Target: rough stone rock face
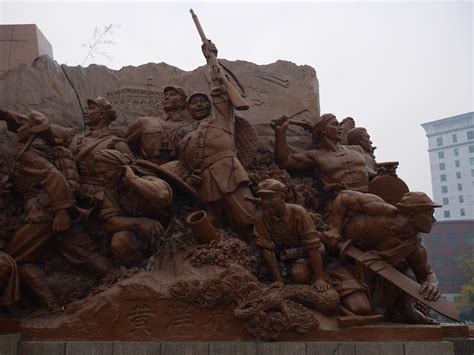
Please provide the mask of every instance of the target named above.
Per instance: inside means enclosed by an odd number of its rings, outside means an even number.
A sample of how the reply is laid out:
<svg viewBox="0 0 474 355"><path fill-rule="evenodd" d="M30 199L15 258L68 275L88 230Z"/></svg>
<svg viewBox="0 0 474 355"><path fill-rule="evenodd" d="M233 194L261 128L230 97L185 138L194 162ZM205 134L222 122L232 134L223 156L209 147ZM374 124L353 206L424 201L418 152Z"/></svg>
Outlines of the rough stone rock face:
<svg viewBox="0 0 474 355"><path fill-rule="evenodd" d="M37 59L31 66L21 65L0 75L0 105L24 113L33 110L38 110L48 115L54 123L72 127L83 127L82 117L87 98L100 96L108 98L116 107L118 118L112 127L125 128L137 117L147 115L159 115L161 110L162 89L168 85L179 85L189 94L198 91L209 92L207 68L203 66L188 72L164 63L150 63L135 67L129 66L116 71L100 65L91 65L85 68L59 65L46 55ZM263 143L274 136L268 124L271 120L284 114L291 115L304 109L308 109L294 119L316 120L320 115L318 82L315 70L308 66L298 66L290 62L282 61L266 65L258 65L243 61L223 61L237 76L245 89L250 106L250 110L238 113L249 120L256 128ZM291 126L289 132L289 141L298 141L302 132L300 128Z"/></svg>

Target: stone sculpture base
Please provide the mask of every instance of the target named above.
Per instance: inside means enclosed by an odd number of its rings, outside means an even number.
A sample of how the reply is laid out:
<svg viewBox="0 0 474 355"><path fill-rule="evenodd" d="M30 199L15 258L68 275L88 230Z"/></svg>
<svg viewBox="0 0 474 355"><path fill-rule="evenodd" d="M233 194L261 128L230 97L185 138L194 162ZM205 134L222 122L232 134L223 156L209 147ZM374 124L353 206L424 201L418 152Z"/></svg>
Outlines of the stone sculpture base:
<svg viewBox="0 0 474 355"><path fill-rule="evenodd" d="M37 354L60 355L73 355L91 354L102 355L145 354L168 355L215 355L219 354L234 355L278 355L282 354L303 355L315 354L360 355L396 354L407 355L429 354L434 355L465 355L470 354L468 347L459 348L455 343L449 341L437 342L308 342L285 342L271 343L263 342L259 343L253 342L161 342L53 342L30 342L20 341L19 335L0 336L0 353L12 355Z"/></svg>

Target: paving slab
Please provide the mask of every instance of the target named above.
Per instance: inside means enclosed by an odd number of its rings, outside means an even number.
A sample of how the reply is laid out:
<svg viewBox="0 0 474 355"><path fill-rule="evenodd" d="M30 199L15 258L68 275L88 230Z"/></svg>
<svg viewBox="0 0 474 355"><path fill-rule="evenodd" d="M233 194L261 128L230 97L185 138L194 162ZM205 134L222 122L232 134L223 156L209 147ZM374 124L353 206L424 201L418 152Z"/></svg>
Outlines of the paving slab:
<svg viewBox="0 0 474 355"><path fill-rule="evenodd" d="M18 350L18 355L64 355L66 350L66 342L20 342Z"/></svg>

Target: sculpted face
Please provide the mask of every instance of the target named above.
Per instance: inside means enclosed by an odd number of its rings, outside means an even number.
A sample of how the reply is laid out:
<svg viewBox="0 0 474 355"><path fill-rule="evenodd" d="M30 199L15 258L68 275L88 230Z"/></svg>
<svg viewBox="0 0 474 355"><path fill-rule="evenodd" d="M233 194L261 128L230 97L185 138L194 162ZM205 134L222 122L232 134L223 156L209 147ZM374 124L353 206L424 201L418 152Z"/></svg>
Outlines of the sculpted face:
<svg viewBox="0 0 474 355"><path fill-rule="evenodd" d="M432 207L431 209L423 210L424 211L415 212L413 217L414 221L414 227L415 227L417 231L424 233L429 233L431 230L433 224L436 220L434 217L434 210Z"/></svg>
<svg viewBox="0 0 474 355"><path fill-rule="evenodd" d="M284 214L285 207L284 200L284 195L280 193L261 193L259 194L261 201L261 208L266 212L272 215L280 217Z"/></svg>
<svg viewBox="0 0 474 355"><path fill-rule="evenodd" d="M114 165L106 163L100 162L96 162L95 167L96 172L100 179L104 181L104 186L109 189L119 184L120 178L119 169Z"/></svg>
<svg viewBox="0 0 474 355"><path fill-rule="evenodd" d="M192 97L189 103L187 108L189 112L194 120L201 120L209 116L211 107L209 102L206 97L202 96L203 95L198 95L193 97Z"/></svg>
<svg viewBox="0 0 474 355"><path fill-rule="evenodd" d="M364 150L365 151L369 153L372 153L373 151L372 141L370 140L370 136L365 130L361 135L359 143L360 145Z"/></svg>
<svg viewBox="0 0 474 355"><path fill-rule="evenodd" d="M97 104L90 103L84 113L84 121L86 126L92 126L92 127L96 125L104 118L104 114L105 114L102 108L96 105Z"/></svg>
<svg viewBox="0 0 474 355"><path fill-rule="evenodd" d="M332 141L336 142L340 142L342 139L342 127L339 123L336 118L332 117L328 122L321 130L322 133L324 137Z"/></svg>
<svg viewBox="0 0 474 355"><path fill-rule="evenodd" d="M180 109L182 105L183 101L183 99L181 95L178 91L172 89L165 91L164 96L163 103L163 107L165 111L175 111Z"/></svg>

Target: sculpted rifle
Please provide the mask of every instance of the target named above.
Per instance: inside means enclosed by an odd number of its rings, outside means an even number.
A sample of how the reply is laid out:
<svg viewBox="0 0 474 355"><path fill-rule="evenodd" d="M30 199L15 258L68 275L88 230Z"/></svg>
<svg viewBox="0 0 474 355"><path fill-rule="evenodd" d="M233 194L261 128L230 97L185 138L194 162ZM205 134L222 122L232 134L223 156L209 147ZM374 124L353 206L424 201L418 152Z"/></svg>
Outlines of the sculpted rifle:
<svg viewBox="0 0 474 355"><path fill-rule="evenodd" d="M216 56L212 53L210 53L209 63L217 68L217 70L220 75L227 90L227 93L232 104L236 110L246 110L250 107L248 103L243 97L234 87L231 83L229 75L235 80L241 90L243 91L243 88L238 81L234 74L221 63L217 60ZM210 42L206 37L200 24L199 20L193 10L190 10L194 22L201 38L202 42L206 45L210 43Z"/></svg>

